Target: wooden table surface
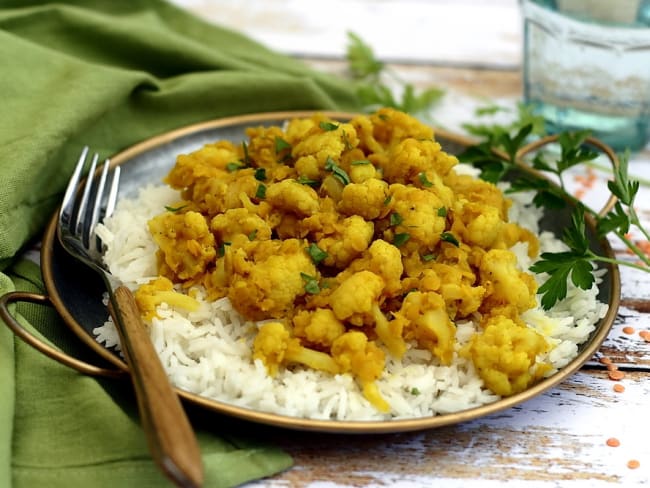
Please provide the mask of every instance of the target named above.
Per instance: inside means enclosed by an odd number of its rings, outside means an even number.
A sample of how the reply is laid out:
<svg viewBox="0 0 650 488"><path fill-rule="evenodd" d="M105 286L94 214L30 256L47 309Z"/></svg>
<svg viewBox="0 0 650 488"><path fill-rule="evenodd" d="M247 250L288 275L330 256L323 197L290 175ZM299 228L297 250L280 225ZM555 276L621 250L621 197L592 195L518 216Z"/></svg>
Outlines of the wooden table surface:
<svg viewBox="0 0 650 488"><path fill-rule="evenodd" d="M576 374L552 390L525 403L501 413L462 424L422 432L372 436L340 436L288 431L273 439L294 456L295 467L272 478L252 483L250 487L302 487L383 486L488 488L510 480L518 487L541 487L574 486L597 487L650 485L650 345L638 333L650 330L650 274L621 267L622 301L615 324L597 356ZM521 99L521 20L517 0L329 0L325 3L305 0L173 0L177 4L212 22L236 29L277 50L301 58L316 68L345 76L346 31L353 31L373 47L377 55L405 80L419 87L437 86L446 90L442 103L430 111L432 123L460 132L463 123L472 121L475 108L494 103L511 108ZM590 188L580 188L580 175L576 174L576 189L593 206L605 201L607 173L595 172L597 184ZM630 174L650 180L650 145L631 157ZM650 191L646 185L637 201L642 219L650 226ZM611 380L600 358L609 358L625 375L620 381ZM622 257L625 253L618 241L611 242ZM620 441L618 448L607 445L610 437ZM623 392L614 391L616 384L625 387ZM638 461L638 468L629 467L632 460Z"/></svg>

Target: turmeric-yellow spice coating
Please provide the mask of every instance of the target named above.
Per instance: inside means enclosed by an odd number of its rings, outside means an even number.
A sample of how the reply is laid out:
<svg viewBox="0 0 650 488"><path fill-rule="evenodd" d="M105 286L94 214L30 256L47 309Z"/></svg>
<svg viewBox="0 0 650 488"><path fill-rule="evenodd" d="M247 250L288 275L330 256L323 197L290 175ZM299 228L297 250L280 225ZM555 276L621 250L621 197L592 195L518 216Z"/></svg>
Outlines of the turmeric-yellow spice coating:
<svg viewBox="0 0 650 488"><path fill-rule="evenodd" d="M431 128L402 112L382 108L371 115L360 115L344 123L320 115L288 121L285 126L250 127L242 144L220 141L179 157L165 182L181 192L183 201L150 221L150 230L158 247L159 274L185 288L202 284L211 300L227 296L237 311L250 320L264 321L254 342L253 357L264 361L270 374L296 363L331 373L350 373L357 379L366 398L382 412L390 408L374 382L382 373L387 354L399 359L410 346L429 350L437 364L449 365L459 353L473 361L487 386L503 396L520 391L541 377L546 369L534 359L549 348L544 338L524 325L519 315L535 305L536 284L531 275L518 269L516 256L508 249L517 242L525 242L532 257L539 251L536 237L507 218L510 203L495 185L455 171L458 159L442 150ZM455 321L472 319L483 327L462 352L457 349Z"/></svg>

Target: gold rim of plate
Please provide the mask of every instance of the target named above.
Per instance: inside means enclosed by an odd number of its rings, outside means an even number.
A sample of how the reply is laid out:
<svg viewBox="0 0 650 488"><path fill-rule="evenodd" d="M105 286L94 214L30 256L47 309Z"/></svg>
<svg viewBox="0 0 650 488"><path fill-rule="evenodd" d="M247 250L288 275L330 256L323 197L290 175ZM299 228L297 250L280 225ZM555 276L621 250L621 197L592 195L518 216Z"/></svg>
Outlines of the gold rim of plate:
<svg viewBox="0 0 650 488"><path fill-rule="evenodd" d="M576 372L596 353L612 327L620 302L620 277L618 267L611 264L607 269L610 282L609 308L606 315L597 325L597 329L576 357L566 366L550 377L522 392L492 403L457 412L424 417L402 419L361 421L325 420L294 417L237 406L195 394L176 388L177 393L184 400L212 411L245 420L272 426L297 430L333 433L357 433L361 434L406 432L434 428L463 422L497 413L531 399L557 385ZM252 125L322 114L336 120L347 120L360 114L328 111L286 111L228 117L189 125L142 141L118 153L111 158L111 166L124 164L137 156L182 137L198 132L245 124ZM44 281L50 300L67 325L87 346L121 371L128 372L128 366L117 356L95 340L71 314L61 296L53 275L53 245L56 238L56 226L57 216L55 212L44 234L41 257ZM434 128L435 137L466 147L474 143L473 139L441 129ZM604 239L599 242L608 256L614 256L608 240Z"/></svg>

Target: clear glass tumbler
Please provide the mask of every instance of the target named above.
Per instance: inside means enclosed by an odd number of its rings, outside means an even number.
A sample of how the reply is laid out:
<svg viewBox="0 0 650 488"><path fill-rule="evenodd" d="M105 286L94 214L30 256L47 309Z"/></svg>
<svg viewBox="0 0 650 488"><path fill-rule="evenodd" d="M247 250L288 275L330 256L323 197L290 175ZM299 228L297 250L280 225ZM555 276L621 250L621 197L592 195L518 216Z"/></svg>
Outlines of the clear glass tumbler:
<svg viewBox="0 0 650 488"><path fill-rule="evenodd" d="M650 139L650 0L521 0L524 23L524 52L523 58L524 98L546 121L549 132L565 130L590 129L592 133L618 151L629 149L634 151L643 148Z"/></svg>

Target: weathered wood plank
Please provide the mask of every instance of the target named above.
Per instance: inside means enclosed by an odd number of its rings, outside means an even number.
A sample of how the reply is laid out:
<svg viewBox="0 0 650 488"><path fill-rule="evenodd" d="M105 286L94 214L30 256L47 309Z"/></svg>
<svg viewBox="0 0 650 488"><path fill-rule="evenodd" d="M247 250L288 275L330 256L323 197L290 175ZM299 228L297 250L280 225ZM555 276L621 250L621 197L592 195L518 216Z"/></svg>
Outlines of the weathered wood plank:
<svg viewBox="0 0 650 488"><path fill-rule="evenodd" d="M509 480L517 486L550 487L569 479L584 487L635 486L650 480L650 446L645 437L645 426L638 423L645 417L650 386L647 373L629 373L623 381L627 391L618 394L612 390L613 381L607 379L605 371L589 370L578 373L558 387L524 404L495 415L458 425L423 432L373 436L331 436L308 433L284 432L273 438L295 457L296 467L271 479L250 486L278 486L392 486L399 482L414 487L438 485L448 487L476 487L497 486L496 480ZM626 463L632 459L640 460L641 467L635 470L628 468ZM612 436L620 441L620 447L609 447L606 442Z"/></svg>

